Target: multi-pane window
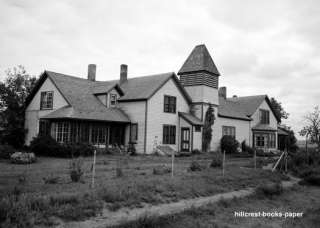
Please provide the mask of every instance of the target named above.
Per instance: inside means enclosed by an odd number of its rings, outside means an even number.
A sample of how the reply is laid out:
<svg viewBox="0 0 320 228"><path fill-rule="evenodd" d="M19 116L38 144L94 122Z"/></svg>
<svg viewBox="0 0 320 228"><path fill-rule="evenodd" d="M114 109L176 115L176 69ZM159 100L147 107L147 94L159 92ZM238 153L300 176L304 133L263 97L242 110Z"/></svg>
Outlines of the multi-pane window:
<svg viewBox="0 0 320 228"><path fill-rule="evenodd" d="M81 123L79 128L80 130L79 134L80 142L85 143L89 143L89 124L87 123Z"/></svg>
<svg viewBox="0 0 320 228"><path fill-rule="evenodd" d="M265 136L263 135L256 135L256 146L259 147L264 147L265 145Z"/></svg>
<svg viewBox="0 0 320 228"><path fill-rule="evenodd" d="M56 127L56 141L60 143L65 143L69 141L69 123L67 122L57 122Z"/></svg>
<svg viewBox="0 0 320 228"><path fill-rule="evenodd" d="M107 135L107 130L106 126L96 125L92 125L91 140L93 144L104 144L106 143Z"/></svg>
<svg viewBox="0 0 320 228"><path fill-rule="evenodd" d="M46 92L41 92L40 104L40 108L41 110L44 109L52 109L53 107L53 91L44 91Z"/></svg>
<svg viewBox="0 0 320 228"><path fill-rule="evenodd" d="M269 133L269 147L274 148L276 147L275 133L271 133L270 135Z"/></svg>
<svg viewBox="0 0 320 228"><path fill-rule="evenodd" d="M165 95L164 98L164 112L171 113L176 113L176 97L170 96Z"/></svg>
<svg viewBox="0 0 320 228"><path fill-rule="evenodd" d="M195 132L201 132L201 127L202 126L199 125L195 126Z"/></svg>
<svg viewBox="0 0 320 228"><path fill-rule="evenodd" d="M163 144L175 144L176 136L176 126L172 125L163 125Z"/></svg>
<svg viewBox="0 0 320 228"><path fill-rule="evenodd" d="M110 94L110 106L115 106L117 103L117 95L115 94Z"/></svg>
<svg viewBox="0 0 320 228"><path fill-rule="evenodd" d="M260 109L260 123L263 124L269 124L269 111L267 110Z"/></svg>
<svg viewBox="0 0 320 228"><path fill-rule="evenodd" d="M133 142L137 141L138 137L138 124L136 123L132 124L131 125L131 132L130 130L131 134L130 137L130 141Z"/></svg>
<svg viewBox="0 0 320 228"><path fill-rule="evenodd" d="M233 136L235 139L236 133L236 128L232 126L222 126L222 136L229 135L229 136Z"/></svg>
<svg viewBox="0 0 320 228"><path fill-rule="evenodd" d="M45 136L50 135L50 122L47 120L40 120L39 123L39 136Z"/></svg>

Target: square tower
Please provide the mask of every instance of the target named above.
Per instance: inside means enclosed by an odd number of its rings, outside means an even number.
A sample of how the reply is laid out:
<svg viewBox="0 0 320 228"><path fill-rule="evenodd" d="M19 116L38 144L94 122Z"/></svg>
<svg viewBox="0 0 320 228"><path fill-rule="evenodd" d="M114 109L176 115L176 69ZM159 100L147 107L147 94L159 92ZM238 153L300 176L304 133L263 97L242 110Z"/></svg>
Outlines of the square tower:
<svg viewBox="0 0 320 228"><path fill-rule="evenodd" d="M202 120L203 120L205 112L209 103L218 108L219 102L218 88L219 86L219 78L220 74L211 57L208 50L204 44L200 45L197 45L193 50L182 66L178 73L180 77L180 81L189 94L192 99L192 108L194 111L196 116Z"/></svg>

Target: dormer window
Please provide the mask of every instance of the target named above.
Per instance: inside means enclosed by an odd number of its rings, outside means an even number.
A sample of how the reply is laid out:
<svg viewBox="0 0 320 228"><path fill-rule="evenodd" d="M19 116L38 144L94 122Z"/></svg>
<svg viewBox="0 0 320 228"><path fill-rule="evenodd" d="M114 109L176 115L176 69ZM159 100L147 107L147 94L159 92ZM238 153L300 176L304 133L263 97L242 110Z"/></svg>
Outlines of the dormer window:
<svg viewBox="0 0 320 228"><path fill-rule="evenodd" d="M40 105L40 110L51 109L53 108L53 91L43 91L45 92L41 92Z"/></svg>
<svg viewBox="0 0 320 228"><path fill-rule="evenodd" d="M115 106L117 103L117 95L115 94L110 94L110 106Z"/></svg>
<svg viewBox="0 0 320 228"><path fill-rule="evenodd" d="M260 109L260 123L263 124L269 124L270 122L270 118L269 111L267 110Z"/></svg>

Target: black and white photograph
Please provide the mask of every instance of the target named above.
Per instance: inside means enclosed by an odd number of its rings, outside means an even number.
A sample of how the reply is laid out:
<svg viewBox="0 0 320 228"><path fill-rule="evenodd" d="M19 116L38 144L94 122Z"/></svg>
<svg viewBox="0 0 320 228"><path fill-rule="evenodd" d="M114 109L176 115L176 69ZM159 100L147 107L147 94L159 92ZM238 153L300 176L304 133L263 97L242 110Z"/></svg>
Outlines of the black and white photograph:
<svg viewBox="0 0 320 228"><path fill-rule="evenodd" d="M54 0L0 0L0 228L249 228L320 228L320 1L314 0L197 0Z"/></svg>

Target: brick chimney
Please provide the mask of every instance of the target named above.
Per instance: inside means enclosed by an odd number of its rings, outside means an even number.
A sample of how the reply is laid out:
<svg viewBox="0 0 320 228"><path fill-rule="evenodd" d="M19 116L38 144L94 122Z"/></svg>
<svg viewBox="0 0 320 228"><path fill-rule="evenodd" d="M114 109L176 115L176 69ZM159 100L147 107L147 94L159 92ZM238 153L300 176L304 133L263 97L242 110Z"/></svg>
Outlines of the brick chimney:
<svg viewBox="0 0 320 228"><path fill-rule="evenodd" d="M227 96L227 88L225 87L220 87L218 91L219 95L219 97L223 97L225 100Z"/></svg>
<svg viewBox="0 0 320 228"><path fill-rule="evenodd" d="M127 77L128 67L126 64L121 64L120 67L120 84L122 84L127 81Z"/></svg>
<svg viewBox="0 0 320 228"><path fill-rule="evenodd" d="M95 81L96 75L96 65L94 64L89 64L88 67L88 80L93 81Z"/></svg>

